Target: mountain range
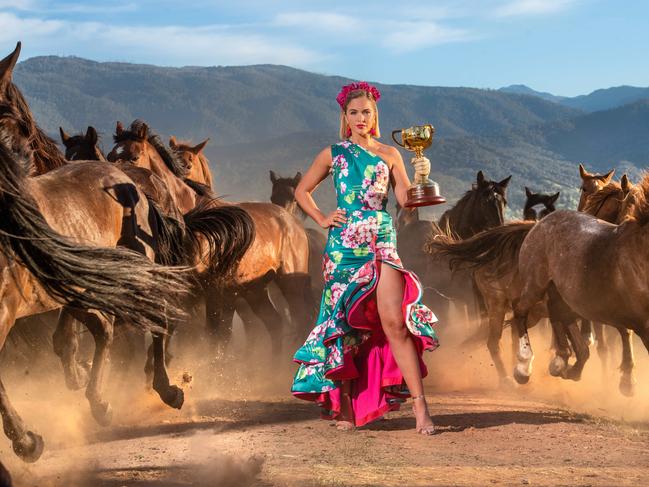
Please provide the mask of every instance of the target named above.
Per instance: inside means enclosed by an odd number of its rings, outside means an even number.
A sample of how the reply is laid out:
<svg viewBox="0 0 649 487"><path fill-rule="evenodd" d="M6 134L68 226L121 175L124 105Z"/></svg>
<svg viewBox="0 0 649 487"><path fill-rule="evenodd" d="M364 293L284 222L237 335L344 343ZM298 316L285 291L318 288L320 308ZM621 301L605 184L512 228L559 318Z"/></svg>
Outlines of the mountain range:
<svg viewBox="0 0 649 487"><path fill-rule="evenodd" d="M339 110L334 99L341 85L352 80L337 76L327 76L278 65L195 67L174 68L122 63L100 63L79 58L46 56L28 59L17 65L13 79L26 96L39 123L51 136L57 136L60 125L69 133L78 132L93 124L103 136L104 149L109 150L116 120L127 124L140 117L165 139L170 135L197 142L210 137L206 152L215 172L216 190L231 199L269 199L270 192L269 169L287 176L306 169L317 152L337 140ZM432 175L451 203L469 189L479 169L495 181L513 175L509 191L509 217L520 217L525 187L544 192L562 191L558 206L575 207L579 183L577 163L583 161L590 170L607 170L612 167L627 171L636 179L649 160L649 102L641 95L649 89L623 87L600 90L584 97L564 98L518 86L493 91L473 88L376 84L384 96L379 103L383 143L391 143L391 131L420 123L432 123L436 129L434 145L426 152L433 165ZM323 184L324 189L316 195L326 210L332 205L330 184ZM433 218L448 206L429 209L426 215ZM403 151L404 161L412 155Z"/></svg>

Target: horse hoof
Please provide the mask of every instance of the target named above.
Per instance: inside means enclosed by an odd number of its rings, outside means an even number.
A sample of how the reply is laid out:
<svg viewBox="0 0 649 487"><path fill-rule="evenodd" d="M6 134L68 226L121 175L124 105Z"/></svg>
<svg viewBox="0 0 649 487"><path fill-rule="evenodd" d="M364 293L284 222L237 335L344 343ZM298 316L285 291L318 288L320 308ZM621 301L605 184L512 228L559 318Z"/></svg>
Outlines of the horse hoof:
<svg viewBox="0 0 649 487"><path fill-rule="evenodd" d="M39 435L28 430L25 435L20 440L13 442L12 446L15 453L24 461L28 463L32 463L38 460L42 454L44 447L44 443L42 437Z"/></svg>
<svg viewBox="0 0 649 487"><path fill-rule="evenodd" d="M575 381L579 381L581 380L582 370L578 369L573 366L567 370L566 377L564 378Z"/></svg>
<svg viewBox="0 0 649 487"><path fill-rule="evenodd" d="M619 389L622 395L626 397L633 397L635 394L635 379L630 379L622 378L619 385Z"/></svg>
<svg viewBox="0 0 649 487"><path fill-rule="evenodd" d="M110 403L106 402L104 403L91 404L91 411L93 416L99 425L104 427L108 426L112 423L113 415L113 411Z"/></svg>
<svg viewBox="0 0 649 487"><path fill-rule="evenodd" d="M549 365L548 369L550 374L555 377L561 377L565 372L567 365L567 361L563 357L556 355L552 360Z"/></svg>
<svg viewBox="0 0 649 487"><path fill-rule="evenodd" d="M511 376L507 376L505 377L501 377L500 380L500 387L501 389L510 390L514 388L515 384L514 380Z"/></svg>
<svg viewBox="0 0 649 487"><path fill-rule="evenodd" d="M164 394L159 394L164 403L173 408L177 409L181 409L184 403L184 393L182 389L174 385L170 385L166 390Z"/></svg>
<svg viewBox="0 0 649 487"><path fill-rule="evenodd" d="M526 384L528 383L530 379L530 375L523 372L519 370L519 369L518 365L514 370L514 378L518 384Z"/></svg>

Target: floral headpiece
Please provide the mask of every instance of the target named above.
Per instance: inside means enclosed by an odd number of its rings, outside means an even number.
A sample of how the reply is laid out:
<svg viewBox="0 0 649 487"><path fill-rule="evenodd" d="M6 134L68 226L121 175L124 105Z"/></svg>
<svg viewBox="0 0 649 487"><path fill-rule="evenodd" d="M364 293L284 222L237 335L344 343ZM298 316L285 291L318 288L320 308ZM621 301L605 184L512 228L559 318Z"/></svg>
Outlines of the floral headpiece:
<svg viewBox="0 0 649 487"><path fill-rule="evenodd" d="M371 94L375 101L377 101L380 99L381 95L378 89L366 82L362 81L357 83L356 82L343 86L336 99L341 108L344 108L344 105L350 92L357 90L363 90Z"/></svg>

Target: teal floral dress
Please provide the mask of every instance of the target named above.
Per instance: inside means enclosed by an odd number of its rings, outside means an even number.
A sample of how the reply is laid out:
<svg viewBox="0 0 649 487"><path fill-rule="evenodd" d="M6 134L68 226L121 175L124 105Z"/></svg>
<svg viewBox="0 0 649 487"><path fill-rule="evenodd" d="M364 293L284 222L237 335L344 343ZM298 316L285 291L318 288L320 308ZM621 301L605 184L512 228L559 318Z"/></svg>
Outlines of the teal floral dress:
<svg viewBox="0 0 649 487"><path fill-rule="evenodd" d="M321 406L323 418L332 419L340 414L340 381L350 380L355 424L360 426L378 418L388 411L398 409L401 402L409 395L380 323L374 292L381 272L381 266L388 265L401 272L404 278L404 291L402 306L404 320L418 351L423 377L428 373L421 357L424 350L433 350L439 345L433 326L437 320L433 312L421 303L422 287L415 274L404 269L396 249L396 234L391 216L386 210L390 176L389 166L380 157L349 141L343 141L332 146L332 174L337 196L337 207L346 210L347 221L343 226L330 228L323 258L323 268L325 284L317 322L304 344L294 355L294 359L299 365L291 391L296 397L315 402Z"/></svg>

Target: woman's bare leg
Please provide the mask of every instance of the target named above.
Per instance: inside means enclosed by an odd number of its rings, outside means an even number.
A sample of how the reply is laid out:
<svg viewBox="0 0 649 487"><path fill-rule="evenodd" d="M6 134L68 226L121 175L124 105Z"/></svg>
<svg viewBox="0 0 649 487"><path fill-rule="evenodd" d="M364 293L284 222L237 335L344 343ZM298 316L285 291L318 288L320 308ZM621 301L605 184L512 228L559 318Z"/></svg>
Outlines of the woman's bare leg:
<svg viewBox="0 0 649 487"><path fill-rule="evenodd" d="M380 276L376 291L377 304L379 316L393 355L397 363L414 401L414 409L416 420L416 430L425 434L433 434L433 423L429 414L424 396L424 390L418 356L415 345L405 324L401 308L404 292L404 279L401 273L384 263L381 267Z"/></svg>
<svg viewBox="0 0 649 487"><path fill-rule="evenodd" d="M351 402L351 382L347 380L341 382L341 414L337 421L337 428L340 430L350 430L354 428L354 419L353 410Z"/></svg>

